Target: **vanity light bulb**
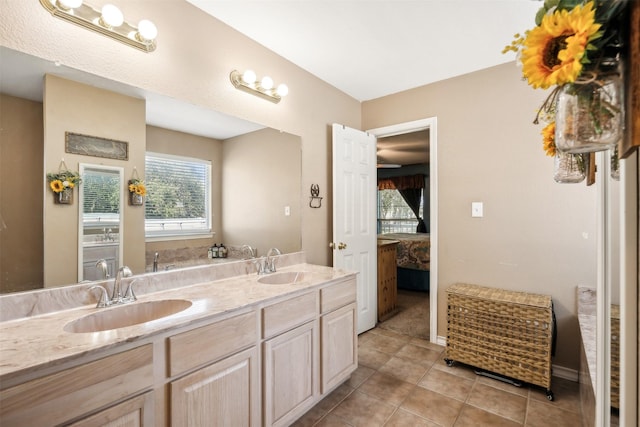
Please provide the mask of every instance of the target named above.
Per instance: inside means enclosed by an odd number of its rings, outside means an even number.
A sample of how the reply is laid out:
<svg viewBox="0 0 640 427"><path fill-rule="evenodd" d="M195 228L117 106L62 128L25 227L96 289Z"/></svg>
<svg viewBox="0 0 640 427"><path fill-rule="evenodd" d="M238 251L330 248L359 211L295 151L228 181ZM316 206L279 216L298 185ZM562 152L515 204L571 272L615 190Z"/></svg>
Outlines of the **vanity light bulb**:
<svg viewBox="0 0 640 427"><path fill-rule="evenodd" d="M158 33L157 28L153 22L146 20L141 20L138 24L138 33L141 39L148 41L152 41L156 38Z"/></svg>
<svg viewBox="0 0 640 427"><path fill-rule="evenodd" d="M118 27L124 23L124 17L121 11L115 6L111 4L107 4L102 7L101 12L102 12L101 21L109 27Z"/></svg>
<svg viewBox="0 0 640 427"><path fill-rule="evenodd" d="M58 4L64 9L68 10L77 8L81 6L83 2L83 0L58 0Z"/></svg>
<svg viewBox="0 0 640 427"><path fill-rule="evenodd" d="M289 92L288 88L286 84L280 84L277 88L277 94L281 97L285 97L288 93Z"/></svg>
<svg viewBox="0 0 640 427"><path fill-rule="evenodd" d="M272 89L274 84L273 79L272 79L268 76L266 76L262 78L261 83L261 87L266 90L268 90Z"/></svg>
<svg viewBox="0 0 640 427"><path fill-rule="evenodd" d="M246 70L242 76L242 80L246 83L250 85L254 84L256 82L257 78L256 73L251 70Z"/></svg>

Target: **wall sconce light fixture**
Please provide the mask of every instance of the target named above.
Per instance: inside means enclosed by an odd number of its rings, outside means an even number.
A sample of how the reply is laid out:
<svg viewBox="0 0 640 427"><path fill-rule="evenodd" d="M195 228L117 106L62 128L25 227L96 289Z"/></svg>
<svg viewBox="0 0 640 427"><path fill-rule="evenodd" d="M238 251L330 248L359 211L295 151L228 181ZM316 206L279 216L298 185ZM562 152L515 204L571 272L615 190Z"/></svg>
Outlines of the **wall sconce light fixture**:
<svg viewBox="0 0 640 427"><path fill-rule="evenodd" d="M279 103L282 98L288 94L288 88L285 84L281 84L274 88L274 81L268 76L263 77L258 83L256 74L251 70L247 70L242 74L236 70L233 70L230 74L230 79L235 88L239 89L275 103Z"/></svg>
<svg viewBox="0 0 640 427"><path fill-rule="evenodd" d="M146 52L155 51L156 45L157 28L150 20L142 20L138 23L137 27L125 21L123 14L115 5L105 4L100 11L80 0L40 0L41 5L53 15L59 18L99 33Z"/></svg>

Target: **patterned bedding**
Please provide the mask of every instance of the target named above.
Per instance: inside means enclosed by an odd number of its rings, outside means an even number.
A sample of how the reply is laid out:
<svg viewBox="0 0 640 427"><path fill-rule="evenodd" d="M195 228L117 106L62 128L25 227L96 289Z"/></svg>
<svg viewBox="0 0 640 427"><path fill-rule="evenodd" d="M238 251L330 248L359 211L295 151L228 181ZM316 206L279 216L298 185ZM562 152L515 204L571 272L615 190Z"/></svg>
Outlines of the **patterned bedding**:
<svg viewBox="0 0 640 427"><path fill-rule="evenodd" d="M378 235L378 239L396 240L400 242L397 247L397 266L405 268L429 271L430 267L430 235L427 233L387 233Z"/></svg>

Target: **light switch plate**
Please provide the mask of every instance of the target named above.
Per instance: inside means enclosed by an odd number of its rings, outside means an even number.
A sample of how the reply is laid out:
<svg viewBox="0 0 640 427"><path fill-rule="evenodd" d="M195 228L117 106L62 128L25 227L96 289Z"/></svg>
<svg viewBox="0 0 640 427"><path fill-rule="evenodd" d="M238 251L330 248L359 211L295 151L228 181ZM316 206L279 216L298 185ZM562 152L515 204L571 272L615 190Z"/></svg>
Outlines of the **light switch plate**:
<svg viewBox="0 0 640 427"><path fill-rule="evenodd" d="M471 212L471 216L474 217L483 217L483 203L481 202L472 202Z"/></svg>
<svg viewBox="0 0 640 427"><path fill-rule="evenodd" d="M291 212L290 211L290 206L285 206L284 209L284 215L286 216L290 216Z"/></svg>

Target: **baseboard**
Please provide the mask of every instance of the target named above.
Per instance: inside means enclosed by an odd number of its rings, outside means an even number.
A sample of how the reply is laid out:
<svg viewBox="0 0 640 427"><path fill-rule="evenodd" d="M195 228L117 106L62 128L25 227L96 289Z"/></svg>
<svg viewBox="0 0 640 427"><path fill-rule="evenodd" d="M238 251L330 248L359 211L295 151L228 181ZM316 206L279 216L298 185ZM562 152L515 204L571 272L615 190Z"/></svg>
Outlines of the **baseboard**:
<svg viewBox="0 0 640 427"><path fill-rule="evenodd" d="M552 365L552 376L564 379L575 382L579 382L579 372L576 370L557 365ZM437 336L436 344L446 346L446 337L442 336Z"/></svg>
<svg viewBox="0 0 640 427"><path fill-rule="evenodd" d="M552 365L552 376L564 379L575 382L579 382L579 372L576 370L557 365Z"/></svg>

